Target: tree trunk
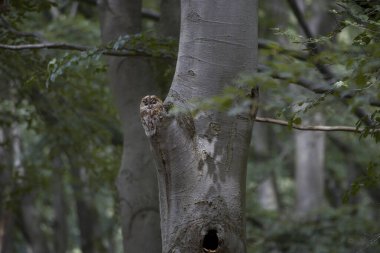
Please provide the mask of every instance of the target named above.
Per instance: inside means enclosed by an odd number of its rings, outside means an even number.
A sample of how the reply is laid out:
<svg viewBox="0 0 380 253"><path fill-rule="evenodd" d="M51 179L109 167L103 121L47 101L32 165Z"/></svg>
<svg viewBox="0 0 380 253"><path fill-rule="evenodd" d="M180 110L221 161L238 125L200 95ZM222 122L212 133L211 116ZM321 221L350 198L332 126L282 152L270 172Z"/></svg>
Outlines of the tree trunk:
<svg viewBox="0 0 380 253"><path fill-rule="evenodd" d="M11 210L6 205L7 191L11 186L11 168L12 166L10 161L11 159L11 153L9 149L10 133L8 126L1 129L0 127L0 186L1 184L0 191L0 253L9 253L13 252L12 247L14 220L14 216Z"/></svg>
<svg viewBox="0 0 380 253"><path fill-rule="evenodd" d="M160 5L161 15L159 25L159 32L161 36L176 38L180 37L179 36L180 24L180 1L178 0L161 0L161 7Z"/></svg>
<svg viewBox="0 0 380 253"><path fill-rule="evenodd" d="M52 202L54 202L52 206L54 210L54 253L63 253L67 252L68 244L68 237L69 233L68 228L67 219L66 219L68 211L65 195L65 190L64 192L65 187L62 180L64 172L62 166L62 161L57 156L53 161L53 183L52 190L54 194Z"/></svg>
<svg viewBox="0 0 380 253"><path fill-rule="evenodd" d="M96 208L94 204L94 200L91 195L87 187L88 183L87 177L85 169L76 167L70 159L70 169L72 177L72 187L74 191L74 197L75 201L76 213L80 235L80 239L81 251L84 253L94 253L99 252L97 245L99 243L99 239L96 235L97 231L98 216Z"/></svg>
<svg viewBox="0 0 380 253"><path fill-rule="evenodd" d="M153 76L149 61L145 58L128 58L108 57L109 68L108 73L109 81L120 117L123 129L124 137L123 157L117 181L117 188L119 193L120 201L124 252L161 252L161 245L157 184L152 156L149 150L149 144L139 123L138 108L141 97L148 93L158 92ZM102 38L105 43L114 40L123 35L131 35L141 32L141 1L103 0L100 5L101 11L101 22Z"/></svg>
<svg viewBox="0 0 380 253"><path fill-rule="evenodd" d="M295 132L296 156L296 198L297 202L296 207L296 213L300 216L307 216L317 209L320 209L324 203L324 171L325 167L324 163L325 157L325 132L305 132ZM332 30L334 21L333 16L327 11L328 1L322 1L322 3L313 3L312 5L313 17L309 20L309 24L311 31L314 35L325 35ZM307 124L320 124L324 122L322 113L316 113L303 120ZM303 1L299 0L298 2L303 9L306 9Z"/></svg>
<svg viewBox="0 0 380 253"><path fill-rule="evenodd" d="M176 70L173 82L164 104L153 96L145 97L140 107L144 127L154 150L157 167L160 197L161 228L164 253L207 252L246 252L245 231L245 188L247 155L251 136L254 113L246 112L233 117L224 112L209 110L203 111L194 117L186 111L194 109L193 99L206 99L220 94L225 86L238 85L234 82L240 73L254 71L257 58L257 2L250 0L227 0L211 1L187 0L181 2L181 26L180 43ZM165 110L171 107L180 108L184 111L173 116Z"/></svg>
<svg viewBox="0 0 380 253"><path fill-rule="evenodd" d="M45 253L49 252L46 239L42 230L41 231L41 226L40 215L38 211L35 206L35 192L27 192L24 190L23 194L20 198L20 204L22 223L26 234L26 238L30 245L33 253ZM28 174L25 169L22 163L22 153L21 136L20 129L18 125L14 124L11 128L11 140L12 150L13 170L20 178L16 187L20 187L24 185L23 178L28 178Z"/></svg>
<svg viewBox="0 0 380 253"><path fill-rule="evenodd" d="M276 190L276 185L275 178L273 174L275 172L273 172L262 182L261 182L257 189L258 193L258 201L262 209L267 210L273 211L277 211L279 209L278 198L278 194Z"/></svg>
<svg viewBox="0 0 380 253"><path fill-rule="evenodd" d="M22 217L23 227L26 233L27 239L30 244L33 253L45 253L49 252L46 239L41 228L41 222L38 211L35 207L35 197L33 193L28 193L21 197L21 213Z"/></svg>
<svg viewBox="0 0 380 253"><path fill-rule="evenodd" d="M260 183L257 188L258 203L262 209L266 210L270 210L274 211L279 210L280 205L280 201L276 179L275 174L275 168L271 168L273 169L268 170L268 174ZM270 135L272 129L267 126L263 124L257 124L253 127L252 136L253 155L255 158L256 164L264 163L271 159L273 154L270 153L270 149L269 144L274 140L270 140ZM260 94L260 98L263 98L262 94Z"/></svg>
<svg viewBox="0 0 380 253"><path fill-rule="evenodd" d="M295 138L296 150L295 154L296 158L296 213L300 216L307 216L312 212L320 208L324 202L324 171L325 149L325 133L321 132L303 131L295 132ZM321 124L322 115L316 113L312 121L312 123ZM310 124L310 121L306 120L304 124Z"/></svg>

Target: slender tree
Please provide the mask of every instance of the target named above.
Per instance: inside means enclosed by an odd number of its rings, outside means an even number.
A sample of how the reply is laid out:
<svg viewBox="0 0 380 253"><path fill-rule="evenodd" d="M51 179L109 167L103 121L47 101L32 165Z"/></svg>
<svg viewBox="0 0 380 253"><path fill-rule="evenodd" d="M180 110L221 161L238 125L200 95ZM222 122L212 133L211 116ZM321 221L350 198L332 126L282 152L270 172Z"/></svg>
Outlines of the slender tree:
<svg viewBox="0 0 380 253"><path fill-rule="evenodd" d="M114 96L122 125L124 137L123 157L117 181L117 185L120 201L121 220L123 236L124 252L160 252L161 244L157 182L154 170L154 163L149 148L149 143L145 137L139 121L138 108L141 97L148 93L158 92L149 59L145 58L126 58L108 57L108 71L109 83ZM141 1L104 0L100 1L102 38L104 42L109 42L125 35L133 35L142 31L141 8Z"/></svg>
<svg viewBox="0 0 380 253"><path fill-rule="evenodd" d="M295 147L296 193L296 213L300 216L308 216L314 211L322 207L324 203L325 159L325 133L321 132L309 132L297 131L294 133L295 141ZM309 29L304 30L305 36L314 37L314 34L319 35L325 35L333 29L334 25L334 21L333 16L327 11L328 1L321 1L321 3L311 5L313 15L311 19L307 24ZM304 123L309 124L320 124L324 123L322 112L318 112L308 117L304 118ZM304 1L300 0L296 2L304 12L306 7Z"/></svg>

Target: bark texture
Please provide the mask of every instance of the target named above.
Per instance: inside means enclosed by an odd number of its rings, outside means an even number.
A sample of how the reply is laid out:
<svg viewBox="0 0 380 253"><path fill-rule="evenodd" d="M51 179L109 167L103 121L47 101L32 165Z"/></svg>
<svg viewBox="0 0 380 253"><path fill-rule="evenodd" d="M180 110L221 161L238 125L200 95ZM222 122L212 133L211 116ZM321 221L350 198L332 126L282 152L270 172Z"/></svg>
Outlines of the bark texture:
<svg viewBox="0 0 380 253"><path fill-rule="evenodd" d="M245 187L247 154L250 141L254 114L245 113L235 116L230 116L226 113L209 110L198 113L194 118L188 111L192 109L194 99L206 99L220 94L225 86L232 85L240 73L254 71L257 54L257 2L250 0L223 0L215 1L183 0L181 4L181 24L180 43L176 70L173 82L164 104L164 108L181 108L181 113L173 115L163 110L161 119L157 124L157 133L150 138L156 157L160 195L161 228L164 253L224 252L246 252L245 233Z"/></svg>
<svg viewBox="0 0 380 253"><path fill-rule="evenodd" d="M120 199L121 216L124 250L126 252L161 252L161 243L157 183L154 168L154 163L149 148L149 144L139 123L138 108L141 98L148 93L158 92L153 77L151 67L147 59L143 58L128 58L108 57L109 66L108 73L109 81L120 117L123 129L124 137L123 157L117 181L117 187ZM116 0L104 0L100 2L102 39L105 43L127 34L133 34L141 32L141 1L137 0L130 1Z"/></svg>

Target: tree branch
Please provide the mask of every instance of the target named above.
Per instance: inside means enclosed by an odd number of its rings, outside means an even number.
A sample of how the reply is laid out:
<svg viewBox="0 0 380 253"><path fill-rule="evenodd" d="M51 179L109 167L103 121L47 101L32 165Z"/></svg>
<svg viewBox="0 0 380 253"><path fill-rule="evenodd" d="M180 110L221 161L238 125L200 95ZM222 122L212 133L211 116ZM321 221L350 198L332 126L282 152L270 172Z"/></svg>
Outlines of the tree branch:
<svg viewBox="0 0 380 253"><path fill-rule="evenodd" d="M50 49L56 49L80 51L86 51L97 48L80 45L65 43L61 43L47 42L45 43L28 44L12 45L4 44L0 44L0 49L12 50L16 51L27 50ZM303 87L317 94L325 94L332 91L331 85L319 84L311 81L304 78L300 78L296 80L290 80L287 78L275 73L274 72L271 76L276 79L290 81L295 84ZM300 52L280 47L274 43L270 41L266 40L259 40L259 49L269 49L273 48L280 53L289 54L294 57L300 60L304 61L307 59L307 55L303 54ZM152 55L144 52L121 50L123 51L105 49L100 51L104 55L124 57L129 56L148 56L152 57ZM341 94L338 90L333 91L340 99L344 100L352 98L355 95L351 92L345 94ZM372 106L380 107L380 101L370 97L369 104ZM360 107L355 115L368 115L364 112L360 111ZM265 65L260 68L259 66L259 71L265 71ZM168 55L163 55L162 58L173 58Z"/></svg>
<svg viewBox="0 0 380 253"><path fill-rule="evenodd" d="M285 48L281 46L277 43L276 42L264 39L259 39L258 42L258 48L261 49L274 50L279 53L282 54L286 54L291 56L301 61L307 61L308 57L308 55L299 51Z"/></svg>
<svg viewBox="0 0 380 253"><path fill-rule="evenodd" d="M317 94L334 94L340 99L345 100L353 98L357 92L356 90L352 90L345 92L343 92L337 89L332 87L332 84L327 84L314 82L305 78L301 78L294 80L295 79L290 79L287 77L277 73L271 73L271 77L275 79L286 81L290 82L297 85L309 90ZM380 107L380 101L373 97L369 99L368 104L375 107ZM259 65L258 70L260 72L264 72L269 68L263 65Z"/></svg>
<svg viewBox="0 0 380 253"><path fill-rule="evenodd" d="M159 21L160 19L160 15L159 13L154 11L150 9L143 8L141 13L143 18L149 19L153 21Z"/></svg>
<svg viewBox="0 0 380 253"><path fill-rule="evenodd" d="M26 50L49 49L60 49L64 50L85 51L95 49L87 46L66 43L56 42L43 42L45 43L27 44L14 45L4 44L0 44L0 49L14 50L17 51ZM260 49L273 49L280 53L288 54L300 60L305 61L307 60L307 55L304 54L295 50L288 49L281 47L275 43L271 41L261 39L258 44ZM130 51L108 50L101 52L106 55L118 56L122 57L129 56L152 56L148 54L140 52ZM30 36L40 36L33 33L24 33ZM167 56L164 58L172 58ZM16 32L20 33L25 34L22 32Z"/></svg>
<svg viewBox="0 0 380 253"><path fill-rule="evenodd" d="M358 129L354 127L346 126L325 126L321 125L313 126L304 126L292 124L291 127L292 128L299 130L310 131L330 131L351 132L360 133L364 130L362 129ZM274 119L272 118L256 117L255 120L257 122L274 124L289 127L289 122L282 120ZM374 129L375 132L380 131L380 129Z"/></svg>
<svg viewBox="0 0 380 253"><path fill-rule="evenodd" d="M302 14L301 10L296 1L297 0L287 0L288 4L290 5L291 9L296 17L296 18L302 29L305 34L310 41L310 42L306 44L307 47L309 51L312 56L320 54L321 50L315 42L313 42L315 38L311 31L311 30L303 15ZM335 77L331 70L326 66L324 65L319 61L318 60L315 64L316 68L321 72L326 80L330 80L335 79Z"/></svg>
<svg viewBox="0 0 380 253"><path fill-rule="evenodd" d="M296 1L297 0L287 0L287 1L291 8L299 23L308 39L313 41L314 37L309 26L308 25ZM336 76L333 73L328 66L322 64L322 63L318 61L314 63L314 64L318 70L323 76L326 81L337 80ZM367 126L373 126L374 122L370 118L368 113L364 109L360 107L356 107L353 111L356 116ZM311 56L316 55L320 53L320 49L315 42L311 42L306 44ZM347 100L341 99L342 103L347 106L348 105Z"/></svg>
<svg viewBox="0 0 380 253"><path fill-rule="evenodd" d="M313 39L314 37L310 28L304 17L300 8L296 0L287 0L288 3L298 22L302 29L304 33L308 38Z"/></svg>
<svg viewBox="0 0 380 253"><path fill-rule="evenodd" d="M120 50L100 49L102 48L91 47L85 46L66 43L59 43L46 42L48 43L25 44L16 45L0 44L0 49L12 50L16 51L27 50L50 49L58 49L67 50L80 51L99 50L101 54L106 55L123 57L128 56L146 56L153 57L153 55L142 51ZM173 58L167 55L163 55L159 57L166 58Z"/></svg>
<svg viewBox="0 0 380 253"><path fill-rule="evenodd" d="M6 19L4 19L4 17L0 15L0 20L3 26L9 31L16 35L20 36L29 37L33 37L40 41L42 41L42 38L40 34L31 32L27 32L19 31L12 27Z"/></svg>

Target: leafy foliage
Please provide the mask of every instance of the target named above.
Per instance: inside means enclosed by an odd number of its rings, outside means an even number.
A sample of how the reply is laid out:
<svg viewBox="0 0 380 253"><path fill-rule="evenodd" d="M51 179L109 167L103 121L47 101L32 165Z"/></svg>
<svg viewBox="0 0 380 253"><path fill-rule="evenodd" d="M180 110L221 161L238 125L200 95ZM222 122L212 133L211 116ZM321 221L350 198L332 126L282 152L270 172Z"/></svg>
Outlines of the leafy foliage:
<svg viewBox="0 0 380 253"><path fill-rule="evenodd" d="M104 75L105 65L99 55L92 51L76 54L47 51L25 51L21 52L1 51L0 61L4 63L0 67L1 79L0 130L6 134L8 130L17 129L20 134L12 137L2 146L8 153L6 159L10 163L0 171L0 176L9 175L4 188L2 184L0 208L2 212L5 205L16 212L20 212L20 202L29 195L34 199L35 219L40 220L49 249L54 252L53 242L57 232L54 228L58 218L53 204L61 193L67 201L67 221L73 224L68 232L69 250L73 251L79 248L79 239L75 209L79 202L87 206L97 231L97 237L105 239L100 240L97 247L101 249L115 240L119 227L110 225L116 223L116 198L114 182L118 169L122 139L118 123ZM6 25L0 28L0 43L14 44L39 42L45 36L57 41L63 37L68 41L79 39L77 34L83 34L81 41L90 44L95 37L99 41L99 28L96 22L89 23L83 18L61 18L55 20L46 13L43 5L36 4L36 9L28 9L34 1L12 1L12 8L19 8L24 13L12 13L16 18L7 14L2 17ZM20 137L22 154L21 169L14 167L12 146L15 139ZM13 252L23 252L26 244L21 231L17 229L14 236ZM23 33L18 31L24 28L38 28L40 33ZM63 33L60 24L63 20L69 32ZM49 26L45 26L46 19L50 19ZM44 86L48 79L50 87ZM31 15L35 19L28 20ZM91 201L96 195L96 201Z"/></svg>

